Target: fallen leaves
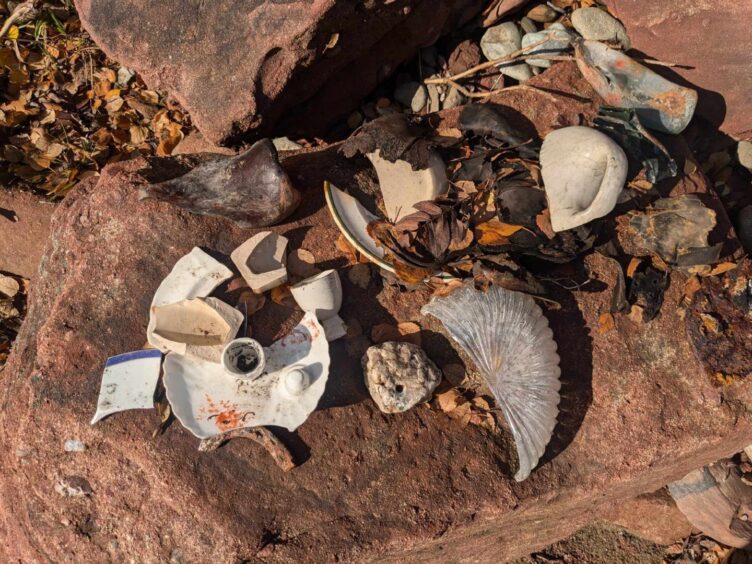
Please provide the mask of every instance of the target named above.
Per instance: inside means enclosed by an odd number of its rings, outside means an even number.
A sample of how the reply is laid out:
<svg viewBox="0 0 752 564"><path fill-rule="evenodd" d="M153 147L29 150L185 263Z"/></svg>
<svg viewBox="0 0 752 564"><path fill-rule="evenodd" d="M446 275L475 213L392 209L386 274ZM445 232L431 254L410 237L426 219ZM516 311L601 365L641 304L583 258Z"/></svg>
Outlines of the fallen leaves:
<svg viewBox="0 0 752 564"><path fill-rule="evenodd" d="M462 427L470 424L479 426L487 429L490 431L496 431L496 421L491 411L491 406L488 400L483 396L476 396L471 399L468 398L455 388L450 389L435 396L435 405L452 419L458 421Z"/></svg>
<svg viewBox="0 0 752 564"><path fill-rule="evenodd" d="M508 244L511 236L523 229L524 226L507 224L500 221L495 218L477 226L475 230L475 237L479 244L486 246L502 246Z"/></svg>

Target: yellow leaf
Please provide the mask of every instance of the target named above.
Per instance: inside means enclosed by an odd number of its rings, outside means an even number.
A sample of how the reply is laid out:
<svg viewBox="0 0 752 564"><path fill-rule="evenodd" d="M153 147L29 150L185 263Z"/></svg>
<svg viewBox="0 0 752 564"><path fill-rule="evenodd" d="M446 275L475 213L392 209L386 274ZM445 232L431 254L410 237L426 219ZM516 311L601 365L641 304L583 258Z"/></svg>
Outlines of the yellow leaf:
<svg viewBox="0 0 752 564"><path fill-rule="evenodd" d="M615 328L615 321L613 315L607 312L603 313L599 316L599 328L598 330L600 334L604 334L611 331Z"/></svg>
<svg viewBox="0 0 752 564"><path fill-rule="evenodd" d="M626 275L629 279L633 277L637 269L642 262L640 258L633 257L630 261L627 268Z"/></svg>
<svg viewBox="0 0 752 564"><path fill-rule="evenodd" d="M19 36L19 29L17 26L13 25L8 29L7 36L11 41L17 41Z"/></svg>
<svg viewBox="0 0 752 564"><path fill-rule="evenodd" d="M508 243L508 238L517 232L524 228L519 225L506 224L495 218L477 226L475 236L479 244L489 246L500 246Z"/></svg>
<svg viewBox="0 0 752 564"><path fill-rule="evenodd" d="M325 47L325 50L334 48L338 42L340 34L338 33L333 33L327 43Z"/></svg>
<svg viewBox="0 0 752 564"><path fill-rule="evenodd" d="M709 274L710 276L722 274L731 270L737 268L737 264L730 262L725 262L717 265L711 270Z"/></svg>

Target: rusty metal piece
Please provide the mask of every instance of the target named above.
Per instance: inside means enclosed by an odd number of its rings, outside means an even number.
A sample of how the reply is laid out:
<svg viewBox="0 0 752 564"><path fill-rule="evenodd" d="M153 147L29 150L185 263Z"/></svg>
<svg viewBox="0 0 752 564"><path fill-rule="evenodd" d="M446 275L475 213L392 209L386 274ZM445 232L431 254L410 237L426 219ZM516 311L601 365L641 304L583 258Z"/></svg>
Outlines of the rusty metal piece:
<svg viewBox="0 0 752 564"><path fill-rule="evenodd" d="M612 49L597 41L576 41L575 46L575 59L582 74L609 106L635 109L640 121L648 128L668 133L677 134L683 131L689 123L693 115L697 104L698 96L696 91L676 85L619 51Z"/></svg>
<svg viewBox="0 0 752 564"><path fill-rule="evenodd" d="M292 455L285 445L270 431L264 427L246 428L235 429L225 433L209 438L202 440L199 445L198 450L202 452L211 452L217 449L230 439L241 438L250 439L263 446L272 457L277 465L285 472L290 470L295 467Z"/></svg>

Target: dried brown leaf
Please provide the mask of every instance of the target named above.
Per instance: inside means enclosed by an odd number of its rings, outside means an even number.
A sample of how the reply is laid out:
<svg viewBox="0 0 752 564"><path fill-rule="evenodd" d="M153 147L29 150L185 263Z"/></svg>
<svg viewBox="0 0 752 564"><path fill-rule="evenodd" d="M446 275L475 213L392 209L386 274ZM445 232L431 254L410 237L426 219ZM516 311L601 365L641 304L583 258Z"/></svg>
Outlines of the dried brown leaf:
<svg viewBox="0 0 752 564"><path fill-rule="evenodd" d="M615 320L613 315L609 312L605 312L600 314L598 321L599 324L598 331L600 334L604 334L614 330L615 328Z"/></svg>
<svg viewBox="0 0 752 564"><path fill-rule="evenodd" d="M495 218L477 226L475 230L475 237L478 243L485 246L502 246L509 243L509 238L517 232L524 228L523 226L504 223Z"/></svg>
<svg viewBox="0 0 752 564"><path fill-rule="evenodd" d="M291 293L288 285L286 284L273 288L270 295L273 302L279 305L292 309L296 308L297 305Z"/></svg>

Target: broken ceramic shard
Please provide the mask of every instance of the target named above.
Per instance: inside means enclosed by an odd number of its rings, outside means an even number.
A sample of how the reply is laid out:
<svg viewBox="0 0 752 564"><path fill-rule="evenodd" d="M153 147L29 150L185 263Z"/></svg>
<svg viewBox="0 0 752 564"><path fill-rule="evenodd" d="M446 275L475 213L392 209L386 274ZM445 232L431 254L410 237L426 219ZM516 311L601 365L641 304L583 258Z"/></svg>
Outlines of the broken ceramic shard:
<svg viewBox="0 0 752 564"><path fill-rule="evenodd" d="M441 372L420 347L409 342L387 342L369 347L361 361L365 382L374 401L383 413L397 413L407 411L419 403L430 400L436 387L441 379Z"/></svg>
<svg viewBox="0 0 752 564"><path fill-rule="evenodd" d="M231 259L238 269L241 275L255 293L262 293L287 282L286 257L286 250L288 243L288 238L269 231L264 231L251 237L231 253Z"/></svg>
<svg viewBox="0 0 752 564"><path fill-rule="evenodd" d="M345 323L338 315L342 301L342 292L341 281L336 270L327 270L300 282L290 287L290 291L294 299L304 312L315 314L321 323L326 334L327 340L332 341L342 337L346 334L347 330Z"/></svg>
<svg viewBox="0 0 752 564"><path fill-rule="evenodd" d="M568 30L560 23L553 23L547 29L537 32L525 34L522 38L521 45L523 49L545 40L547 40L528 53L528 55L561 55L570 48L572 42L576 36ZM551 66L554 61L542 58L526 58L525 62L529 65L536 67L547 68Z"/></svg>
<svg viewBox="0 0 752 564"><path fill-rule="evenodd" d="M575 56L580 72L609 106L635 109L641 122L648 128L668 133L677 134L684 130L692 118L697 104L698 96L696 91L682 87L667 80L619 51L612 49L597 41L578 41L575 45Z"/></svg>
<svg viewBox="0 0 752 564"><path fill-rule="evenodd" d="M238 428L274 425L294 430L314 411L325 388L330 365L329 346L322 327L313 314L308 313L288 335L264 349L266 360L265 373L255 380L234 378L226 373L221 365L172 353L166 356L164 381L167 397L178 420L198 438L207 438ZM288 378L291 371L305 371L304 381L297 372Z"/></svg>
<svg viewBox="0 0 752 564"><path fill-rule="evenodd" d="M708 245L708 236L716 224L716 212L705 206L696 194L686 194L679 196L657 200L645 212L635 212L630 219L629 226L635 233L635 244L659 255L662 260L671 265L686 267L715 263L719 258L722 245Z"/></svg>
<svg viewBox="0 0 752 564"><path fill-rule="evenodd" d="M300 195L279 163L276 150L270 140L264 139L257 142L246 151L236 156L216 158L198 165L189 172L171 180L149 185L142 189L140 195L141 199L154 198L169 202L197 214L224 217L232 220L242 227L249 228L270 226L283 220L294 211L300 200Z"/></svg>
<svg viewBox="0 0 752 564"><path fill-rule="evenodd" d="M154 322L153 330L146 335L150 344L163 352L175 352L179 354L196 356L219 363L224 346L234 338L243 321L243 315L231 306L215 298L196 298L165 305L152 307L151 316Z"/></svg>
<svg viewBox="0 0 752 564"><path fill-rule="evenodd" d="M91 421L92 425L109 415L121 411L135 409L152 409L154 405L153 396L159 377L162 357L162 353L157 350L150 349L126 353L108 358L106 362L102 378L96 413Z"/></svg>
<svg viewBox="0 0 752 564"><path fill-rule="evenodd" d="M163 279L154 295L151 306L159 306L177 302L182 300L208 296L212 291L224 281L230 279L233 274L231 270L210 256L198 247L194 247L191 252L185 255L178 260L169 274Z"/></svg>
<svg viewBox="0 0 752 564"><path fill-rule="evenodd" d="M549 204L551 224L554 231L562 231L580 226L606 215L612 211L624 186L628 170L628 162L625 154L619 145L603 133L587 127L574 126L555 130L547 135L542 145L540 162L545 191Z"/></svg>
<svg viewBox="0 0 752 564"><path fill-rule="evenodd" d="M349 243L371 261L390 272L394 272L394 267L384 260L384 250L376 244L374 240L368 233L367 224L380 219L364 207L352 196L327 182L324 185L326 203L333 219Z"/></svg>
<svg viewBox="0 0 752 564"><path fill-rule="evenodd" d="M266 364L265 354L262 346L256 340L249 338L239 338L228 343L224 348L221 358L221 363L226 373L236 378L241 378L254 379L263 374Z"/></svg>
<svg viewBox="0 0 752 564"><path fill-rule="evenodd" d="M413 205L422 201L432 200L448 190L448 181L444 162L434 149L428 149L429 153L427 167L422 169L414 170L410 163L404 160L397 160L392 162L381 157L379 150L366 154L376 171L387 217L393 222L415 211Z"/></svg>
<svg viewBox="0 0 752 564"><path fill-rule="evenodd" d="M526 479L543 453L552 435L558 413L560 381L559 357L551 329L539 306L528 295L493 286L486 293L465 286L444 297L436 297L420 311L424 314L430 314L440 320L452 338L462 346L486 380L511 429L516 443L519 460L519 469L515 476L517 482Z"/></svg>

